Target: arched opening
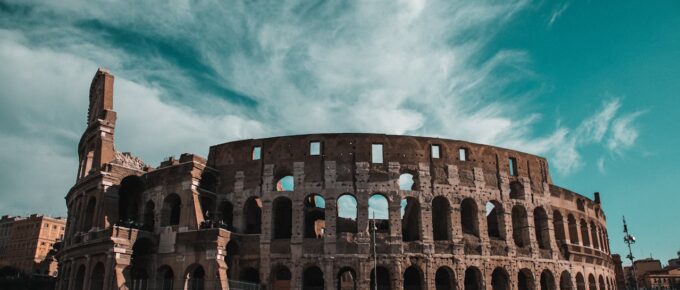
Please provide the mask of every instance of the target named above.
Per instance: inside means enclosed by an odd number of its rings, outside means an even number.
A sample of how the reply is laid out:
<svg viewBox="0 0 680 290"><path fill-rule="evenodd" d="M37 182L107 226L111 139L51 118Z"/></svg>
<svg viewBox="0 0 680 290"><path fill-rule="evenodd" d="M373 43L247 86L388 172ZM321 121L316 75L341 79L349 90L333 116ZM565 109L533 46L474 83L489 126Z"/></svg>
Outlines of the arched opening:
<svg viewBox="0 0 680 290"><path fill-rule="evenodd" d="M98 263L97 263L92 271L91 275L90 288L92 290L103 290L104 288L104 277L105 271L104 264L100 262Z"/></svg>
<svg viewBox="0 0 680 290"><path fill-rule="evenodd" d="M409 191L413 190L414 182L414 176L409 173L405 173L400 175L399 180L399 189L405 191Z"/></svg>
<svg viewBox="0 0 680 290"><path fill-rule="evenodd" d="M585 201L582 199L577 199L577 209L581 211L585 211Z"/></svg>
<svg viewBox="0 0 680 290"><path fill-rule="evenodd" d="M567 218L568 220L569 231L570 241L573 244L579 244L578 231L578 226L576 222L576 220L573 215L569 214Z"/></svg>
<svg viewBox="0 0 680 290"><path fill-rule="evenodd" d="M510 181L510 192L509 197L512 199L524 199L525 197L525 192L524 187L521 182L516 181L512 181L511 183Z"/></svg>
<svg viewBox="0 0 680 290"><path fill-rule="evenodd" d="M203 290L205 285L205 271L201 265L194 265L189 267L190 271L188 271L187 276L187 282L188 290Z"/></svg>
<svg viewBox="0 0 680 290"><path fill-rule="evenodd" d="M580 225L581 234L583 242L583 246L588 247L590 246L590 241L588 229L588 225L586 221L582 219L581 218Z"/></svg>
<svg viewBox="0 0 680 290"><path fill-rule="evenodd" d="M420 270L416 267L412 265L406 269L403 276L404 282L404 290L418 290L422 289L421 276Z"/></svg>
<svg viewBox="0 0 680 290"><path fill-rule="evenodd" d="M278 180L276 184L276 191L294 191L294 178L292 175L288 175L278 179Z"/></svg>
<svg viewBox="0 0 680 290"><path fill-rule="evenodd" d="M464 290L480 290L484 289L483 287L482 280L483 282L481 273L479 269L475 267L468 267L465 272L464 285Z"/></svg>
<svg viewBox="0 0 680 290"><path fill-rule="evenodd" d="M85 267L84 265L80 265L78 268L77 273L76 271L75 286L74 284L76 290L80 289L84 289L85 279L86 279L85 274Z"/></svg>
<svg viewBox="0 0 680 290"><path fill-rule="evenodd" d="M545 269L541 274L540 280L540 284L541 290L556 290L556 286L554 277L552 273L549 270Z"/></svg>
<svg viewBox="0 0 680 290"><path fill-rule="evenodd" d="M357 233L357 200L353 195L349 194L344 194L337 198L337 208L336 231L339 233L346 232L353 233Z"/></svg>
<svg viewBox="0 0 680 290"><path fill-rule="evenodd" d="M599 242L600 248L598 248L602 251L606 251L606 249L604 239L604 234L601 228L598 227L597 229L598 233L597 231Z"/></svg>
<svg viewBox="0 0 680 290"><path fill-rule="evenodd" d="M520 205L513 206L512 213L513 235L513 239L516 246L522 248L530 246L530 235L528 221L527 213L524 207Z"/></svg>
<svg viewBox="0 0 680 290"><path fill-rule="evenodd" d="M285 197L278 197L273 201L272 216L273 233L272 238L275 239L290 239L292 231L292 203L290 199Z"/></svg>
<svg viewBox="0 0 680 290"><path fill-rule="evenodd" d="M389 233L389 212L388 199L384 195L380 194L373 194L369 199L369 212L368 210L370 224L369 226L375 225L376 229L376 232L383 233Z"/></svg>
<svg viewBox="0 0 680 290"><path fill-rule="evenodd" d="M600 247L598 239L598 233L597 228L594 222L591 221L590 224L590 231L592 239L593 248L595 248L599 249Z"/></svg>
<svg viewBox="0 0 680 290"><path fill-rule="evenodd" d="M508 273L505 269L501 267L496 267L498 268L495 268L492 274L492 278L491 282L493 290L509 290L511 289L510 278Z"/></svg>
<svg viewBox="0 0 680 290"><path fill-rule="evenodd" d="M305 198L304 205L304 238L321 238L323 237L326 225L325 224L325 200L321 195L317 194L311 194Z"/></svg>
<svg viewBox="0 0 680 290"><path fill-rule="evenodd" d="M303 281L302 290L324 290L324 278L323 273L320 268L315 266L311 266L304 270L303 275Z"/></svg>
<svg viewBox="0 0 680 290"><path fill-rule="evenodd" d="M589 286L588 289L591 290L597 290L597 284L594 276L592 275L594 274L590 274L588 277L588 282Z"/></svg>
<svg viewBox="0 0 680 290"><path fill-rule="evenodd" d="M370 281L370 289L376 289L376 280L377 282L377 290L391 290L390 281L391 280L389 271L385 267L378 266L377 269L373 269L371 272Z"/></svg>
<svg viewBox="0 0 680 290"><path fill-rule="evenodd" d="M454 272L448 267L444 266L438 268L435 274L435 290L456 290L456 284Z"/></svg>
<svg viewBox="0 0 680 290"><path fill-rule="evenodd" d="M573 290L573 286L570 273L567 271L563 271L560 277L560 290Z"/></svg>
<svg viewBox="0 0 680 290"><path fill-rule="evenodd" d="M261 234L261 223L262 203L260 199L256 197L250 197L245 203L243 212L244 234Z"/></svg>
<svg viewBox="0 0 680 290"><path fill-rule="evenodd" d="M233 206L231 202L227 201L222 201L219 206L218 210L219 218L222 224L224 225L229 229L233 231Z"/></svg>
<svg viewBox="0 0 680 290"><path fill-rule="evenodd" d="M143 180L137 176L132 175L126 177L121 181L118 194L118 198L119 220L121 223L128 224L138 223L140 221L138 217L142 195L144 188Z"/></svg>
<svg viewBox="0 0 680 290"><path fill-rule="evenodd" d="M505 240L505 232L504 215L504 211L501 203L497 201L489 201L486 205L486 212L487 230L489 238L493 240Z"/></svg>
<svg viewBox="0 0 680 290"><path fill-rule="evenodd" d="M478 210L476 202L471 198L465 198L461 203L461 220L463 232L464 234L471 235L475 237L479 237L478 216Z"/></svg>
<svg viewBox="0 0 680 290"><path fill-rule="evenodd" d="M586 290L585 280L584 276L580 273L577 273L576 278L576 282L577 290Z"/></svg>
<svg viewBox="0 0 680 290"><path fill-rule="evenodd" d="M433 232L433 239L436 241L446 241L451 239L451 207L447 198L443 196L436 196L432 201L432 220L437 222L432 222Z"/></svg>
<svg viewBox="0 0 680 290"><path fill-rule="evenodd" d="M233 272L232 270L235 264L236 263L234 261L238 258L239 254L239 247L237 243L233 240L230 240L227 245L226 248L225 262L227 265L227 275L229 279L233 278L232 274Z"/></svg>
<svg viewBox="0 0 680 290"><path fill-rule="evenodd" d="M550 244L549 223L547 214L542 207L536 207L534 210L534 226L536 238L540 249L544 249L545 250L550 249Z"/></svg>
<svg viewBox="0 0 680 290"><path fill-rule="evenodd" d="M145 205L144 210L143 227L141 227L145 230L149 231L153 231L155 227L155 204L150 199Z"/></svg>
<svg viewBox="0 0 680 290"><path fill-rule="evenodd" d="M66 290L70 288L70 283L71 269L72 265L70 263L64 265L64 269L57 274L60 275L62 280L59 290ZM0 268L0 278L4 278L17 277L21 271L13 267L9 266L4 267Z"/></svg>
<svg viewBox="0 0 680 290"><path fill-rule="evenodd" d="M533 275L529 269L524 268L519 271L518 276L518 289L534 290L535 288L534 280Z"/></svg>
<svg viewBox="0 0 680 290"><path fill-rule="evenodd" d="M562 215L559 210L555 210L553 213L553 224L555 236L556 241L559 243L564 243L566 239L565 234L564 227L564 223Z"/></svg>
<svg viewBox="0 0 680 290"><path fill-rule="evenodd" d="M341 290L355 290L356 288L356 273L352 268L346 267L341 269L338 273L336 289Z"/></svg>
<svg viewBox="0 0 680 290"><path fill-rule="evenodd" d="M289 269L286 266L280 265L274 269L273 274L273 283L272 288L275 290L287 290L291 289L291 281L292 275Z"/></svg>
<svg viewBox="0 0 680 290"><path fill-rule="evenodd" d="M172 269L168 266L166 265L162 265L164 266L159 267L158 271L157 271L156 288L160 290L173 290L174 277L174 273Z"/></svg>
<svg viewBox="0 0 680 290"><path fill-rule="evenodd" d="M199 184L199 188L205 190L215 193L217 192L217 188L218 182L217 176L213 173L209 172L205 172L201 175L201 179Z"/></svg>
<svg viewBox="0 0 680 290"><path fill-rule="evenodd" d="M154 246L153 242L146 238L141 238L136 240L133 246L133 251L131 256L130 269L130 283L128 288L132 290L144 290L148 288L149 273L153 262Z"/></svg>
<svg viewBox="0 0 680 290"><path fill-rule="evenodd" d="M163 206L161 216L162 216L161 221L161 226L168 226L179 225L180 221L181 213L181 198L177 194L173 193L165 197L163 202Z"/></svg>
<svg viewBox="0 0 680 290"><path fill-rule="evenodd" d="M214 222L215 216L214 211L215 213L215 196L212 194L201 192L199 194L199 200L201 211L202 212L205 224L210 225Z"/></svg>
<svg viewBox="0 0 680 290"><path fill-rule="evenodd" d="M251 267L247 267L247 268L241 270L240 274L239 275L239 280L242 282L253 284L260 284L260 280L259 273L257 269Z"/></svg>
<svg viewBox="0 0 680 290"><path fill-rule="evenodd" d="M602 275L600 275L598 281L599 279L599 284L600 290L604 290L608 288L606 287L604 279Z"/></svg>
<svg viewBox="0 0 680 290"><path fill-rule="evenodd" d="M85 213L83 231L88 231L92 228L94 224L96 224L94 220L95 218L96 202L96 198L95 197L91 197L88 202Z"/></svg>
<svg viewBox="0 0 680 290"><path fill-rule="evenodd" d="M413 241L420 240L420 207L419 203L417 199L413 197L408 197L402 200L402 204L404 201L406 204L404 208L402 208L402 241Z"/></svg>

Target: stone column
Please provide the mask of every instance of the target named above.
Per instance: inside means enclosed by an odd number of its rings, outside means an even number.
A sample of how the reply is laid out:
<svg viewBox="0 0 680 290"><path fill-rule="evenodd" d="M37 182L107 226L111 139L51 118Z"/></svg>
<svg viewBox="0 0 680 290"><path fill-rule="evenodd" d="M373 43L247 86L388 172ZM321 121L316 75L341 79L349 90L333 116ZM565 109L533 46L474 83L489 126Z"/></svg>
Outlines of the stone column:
<svg viewBox="0 0 680 290"><path fill-rule="evenodd" d="M83 285L83 289L90 289L91 279L92 275L91 274L93 267L90 255L85 255L86 260L84 264L86 268L85 269L85 275Z"/></svg>
<svg viewBox="0 0 680 290"><path fill-rule="evenodd" d="M325 218L324 241L324 254L329 255L334 255L336 251L335 247L337 236L336 220L337 212L337 205L335 197L336 195L333 190L329 190L324 193L328 196L325 199L325 208L324 212Z"/></svg>

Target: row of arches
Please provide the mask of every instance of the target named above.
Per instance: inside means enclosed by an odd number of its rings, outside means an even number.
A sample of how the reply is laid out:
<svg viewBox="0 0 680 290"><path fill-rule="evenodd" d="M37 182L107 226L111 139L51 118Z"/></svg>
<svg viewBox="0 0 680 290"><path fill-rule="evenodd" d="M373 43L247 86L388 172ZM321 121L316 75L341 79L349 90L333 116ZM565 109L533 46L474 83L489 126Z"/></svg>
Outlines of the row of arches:
<svg viewBox="0 0 680 290"><path fill-rule="evenodd" d="M459 227L463 235L472 239L480 239L480 221L486 221L486 235L493 240L507 240L506 234L511 231L512 242L519 248L531 247L532 230L539 249L550 250L553 237L558 244L567 242L562 216L559 210L554 210L552 224L555 234L551 235L551 219L545 209L540 206L533 208L531 223L527 210L523 205L515 204L507 214L501 202L494 200L487 202L485 210L479 210L477 201L472 198L464 198L460 204L460 225L452 225L452 207L447 197L437 196L431 200L432 220L439 221L432 224L432 238L436 241L451 241L454 228ZM310 194L304 200L304 238L318 238L323 236L326 224L325 200L320 194ZM416 197L404 197L400 203L401 232L403 241L415 241L422 240L422 219L421 204ZM272 222L272 239L291 239L293 220L293 204L290 198L282 195L273 200L271 216ZM347 193L339 196L336 200L336 233L357 233L358 202L353 195ZM593 240L593 244L585 241L582 245L608 251L606 233L592 221L588 224L582 218L579 232L573 215L569 214L569 232L570 242L578 244L580 233L584 241ZM388 199L384 194L377 193L370 196L368 200L368 217L370 226L375 225L378 232L390 232L390 208ZM245 202L243 210L243 234L259 234L261 230L262 201L256 197L251 197ZM219 215L223 222L233 227L233 205L228 201L223 201L219 207ZM509 215L509 222L507 227L506 215ZM486 216L480 219L482 213Z"/></svg>
<svg viewBox="0 0 680 290"><path fill-rule="evenodd" d="M527 247L531 245L530 230L534 229L537 244L540 249L551 249L550 220L544 208L536 207L533 212L533 225L529 224L528 213L522 205L514 205L511 212L512 239L517 247ZM304 199L304 238L321 237L325 228L325 202L323 197L317 194L311 194ZM414 241L422 239L421 205L417 198L407 197L401 201L401 232L404 241ZM293 221L292 201L288 197L278 196L272 203L272 239L286 239L291 237ZM452 208L447 197L437 196L432 201L432 220L439 221L432 225L433 240L451 240L453 226L451 222ZM357 200L352 194L344 194L337 197L336 233L348 232L357 233ZM486 206L487 235L492 239L506 240L506 214L501 203L497 201L489 201ZM460 205L460 225L463 234L479 238L480 232L477 202L471 198L464 198ZM368 218L376 224L378 232L389 232L388 200L383 194L375 193L368 200ZM259 198L252 197L244 203L244 232L248 234L260 233L262 204ZM233 206L226 200L220 207L222 220L226 223L233 224ZM559 241L563 237L559 232L555 236Z"/></svg>
<svg viewBox="0 0 680 290"><path fill-rule="evenodd" d="M587 282L583 274L579 272L573 278L570 272L565 270L556 278L551 270L546 269L541 272L537 281L531 270L527 268L522 268L515 274L511 274L503 267L496 267L491 273L491 290L508 290L512 289L533 290L607 290L614 289L614 284L611 278L605 279L601 274L597 280L593 274L589 274ZM472 266L465 269L462 286L459 282L454 271L447 266L440 266L435 272L433 287L438 290L451 290L460 289L460 285L464 290L484 290L486 281L479 268ZM419 267L412 265L403 270L401 280L404 290L417 290L430 289L423 273ZM320 267L312 265L303 270L300 277L301 289L306 290L325 289L324 274ZM369 285L370 289L388 290L393 288L394 278L388 268L383 266L371 269ZM335 277L335 288L341 290L348 290L359 289L360 281L356 271L350 267L342 267ZM293 276L288 267L279 264L272 267L271 281L272 289L290 289ZM259 274L255 268L249 267L242 270L238 278L239 280L256 284L260 283Z"/></svg>
<svg viewBox="0 0 680 290"><path fill-rule="evenodd" d="M413 173L407 173L409 172L400 174L400 175L397 181L399 190L406 191L416 190L419 189L417 178ZM293 175L279 174L280 176L275 184L274 191L294 191L295 185L295 179ZM524 185L517 181L511 181L509 185L510 192L509 193L509 197L512 199L523 199L526 197L525 192Z"/></svg>
<svg viewBox="0 0 680 290"><path fill-rule="evenodd" d="M118 202L117 207L118 219L117 224L129 227L139 228L151 231L155 230L157 210L155 204L151 199L145 202L142 207L143 198L142 193L144 190L141 178L137 176L128 176L122 180L118 188ZM87 198L87 202L83 202L85 199L78 197L71 211L78 214L72 214L73 217L84 217L81 219L73 218L74 224L70 225L73 231L85 232L90 230L91 228L99 226L99 214L97 210L105 207L103 205L99 206L97 198L93 196ZM164 197L160 211L160 226L166 226L179 225L181 216L182 201L179 195L175 193L170 193Z"/></svg>
<svg viewBox="0 0 680 290"><path fill-rule="evenodd" d="M156 271L154 284L150 281L150 277L146 270L134 269L131 275L126 275L126 283L127 289L136 290L148 290L152 289L167 290L181 289L188 290L205 290L206 274L204 268L199 264L193 264L188 267L182 281L176 281L175 274L170 266L166 265L160 266ZM79 265L76 271L73 283L72 285L69 278L64 278L61 283L58 289L63 290L83 290L87 289L92 290L101 290L105 289L105 266L101 261L95 264L88 277L85 265ZM70 271L67 271L63 274L68 275Z"/></svg>
<svg viewBox="0 0 680 290"><path fill-rule="evenodd" d="M609 247L608 235L606 229L597 225L594 221L587 222L584 218L577 220L573 214L567 214L566 222L562 214L559 210L555 210L552 216L555 235L555 239L559 242L563 244L569 243L578 245L578 244L600 250L608 253L610 252ZM565 231L565 225L567 229Z"/></svg>

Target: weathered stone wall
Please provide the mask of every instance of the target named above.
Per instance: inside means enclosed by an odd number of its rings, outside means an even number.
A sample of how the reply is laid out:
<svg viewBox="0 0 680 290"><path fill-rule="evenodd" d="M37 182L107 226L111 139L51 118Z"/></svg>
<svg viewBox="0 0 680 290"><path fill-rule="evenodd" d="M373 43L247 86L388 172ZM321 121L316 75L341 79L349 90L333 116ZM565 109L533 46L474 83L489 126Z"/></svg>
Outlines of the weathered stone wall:
<svg viewBox="0 0 680 290"><path fill-rule="evenodd" d="M76 182L67 195L68 219L63 249L59 253L59 290L108 289L229 289L228 278L236 290L249 283L273 289L368 289L375 279L380 289L583 289L615 289L605 221L598 194L593 200L552 184L546 159L506 149L460 141L433 138L371 134L319 134L236 141L210 147L208 160L188 153L165 161L156 169L130 154L114 151L113 142L116 115L113 109L113 76L101 69L93 78L87 127L79 145L80 162ZM369 200L373 196L385 198L387 218L369 218ZM382 163L372 162L372 144L383 144ZM346 209L348 199L357 216L339 216L341 208ZM408 174L414 179L411 187L401 188L399 179ZM276 183L283 177L292 176L294 189ZM320 142L321 154L311 155L310 142ZM261 150L260 158L252 158L255 146ZM432 146L439 146L439 157L434 159ZM376 279L370 277L376 263ZM461 161L460 149L467 150Z"/></svg>
<svg viewBox="0 0 680 290"><path fill-rule="evenodd" d="M466 142L433 138L366 134L322 134L237 141L211 147L207 165L216 170L219 180L215 194L215 204L230 203L232 212L217 215L232 215L234 231L232 242L241 244L259 242L259 249L244 250L240 245L238 264L230 271L234 277L248 265L258 270L260 282L269 285L275 282L275 269L286 268L291 274L290 285L295 289L302 286L305 280L303 272L311 267L318 267L323 273L328 289L335 288L342 270L352 270L358 289L368 288L373 267L372 242L368 212L368 200L373 193L385 195L389 202L389 232L377 234L378 264L388 269L393 289L402 288L405 268L415 266L420 274L420 281L425 288L434 288L437 269L446 267L462 290L466 269L474 267L481 271L485 285L491 286L491 273L499 266L509 273L510 284L517 288L519 269L528 269L537 286L544 270L549 270L557 285L563 272L569 273L569 280L576 286L576 274L602 276L609 283L613 277L606 233L606 222L599 203L552 184L545 159L516 151ZM322 240L302 237L305 219L304 201L311 193L321 195L325 200L325 234ZM339 197L348 194L357 199L357 233L336 233L337 201ZM417 240L404 242L402 236L401 199L415 199L420 209L416 222ZM259 198L262 204L261 234L243 234L245 203L250 198ZM504 209L501 218L502 239L488 236L486 202L491 202ZM477 234L463 234L461 203L467 197L475 203ZM522 248L515 243L512 208L524 209L525 244ZM446 220L432 220L434 198L442 196L451 207ZM290 238L274 239L275 220L288 217L293 221ZM277 216L272 203L279 198L290 199L293 216ZM433 240L433 225L437 223L448 223L451 233L446 240ZM276 191L277 179L291 174L295 181L294 191ZM400 190L398 180L402 173L414 174L414 190ZM371 163L371 144L383 144L383 164ZM322 155L310 156L310 142L322 142ZM517 181L524 192L519 198L511 198L511 185ZM537 231L534 216L535 212L544 212L545 220L539 222L544 228ZM568 220L571 215L578 225L572 243ZM517 161L517 175L511 177L508 160L512 157ZM441 146L440 158L431 158L431 145ZM252 160L253 147L261 147L260 160ZM467 161L459 160L459 148L468 149ZM554 227L561 227L564 234L556 236ZM581 228L580 221L585 221L585 233ZM556 212L563 222L553 219ZM542 247L538 241L537 235L542 235ZM584 232L589 243L584 243Z"/></svg>

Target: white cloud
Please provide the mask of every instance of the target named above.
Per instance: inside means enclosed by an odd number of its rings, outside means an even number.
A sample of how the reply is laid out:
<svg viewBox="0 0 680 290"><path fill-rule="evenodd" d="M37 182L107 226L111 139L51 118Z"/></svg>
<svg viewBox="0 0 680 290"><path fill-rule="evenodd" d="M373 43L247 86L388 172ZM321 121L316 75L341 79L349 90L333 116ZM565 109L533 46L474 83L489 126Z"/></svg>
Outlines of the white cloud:
<svg viewBox="0 0 680 290"><path fill-rule="evenodd" d="M0 85L3 89L0 99L3 118L10 120L0 127L0 141L3 145L0 155L2 170L3 195L21 196L22 198L5 198L0 209L3 213L26 214L25 209L36 208L55 215L64 213L64 196L74 181L77 168L77 143L85 127L89 85L97 66L92 62L74 55L43 49L30 48L22 44L23 38L12 32L0 30L1 41L0 46ZM152 164L157 164L164 156L187 152L206 155L209 145L231 140L262 134L262 124L233 115L210 116L196 113L191 108L164 102L160 99L158 90L131 81L117 75L114 86L115 90L114 108L118 111L116 142L119 151L131 151ZM220 101L214 101L216 106L221 106Z"/></svg>
<svg viewBox="0 0 680 290"><path fill-rule="evenodd" d="M135 4L136 10L123 1L107 3L107 8L55 0L35 6L34 12L46 11L60 17L39 17L29 29L18 26L14 31L0 30L0 69L1 103L6 110L0 118L12 121L1 127L0 141L25 138L27 147L9 151L33 150L61 156L48 166L40 168L62 181L50 189L60 200L72 182L72 173L64 169L73 168L77 141L84 128L88 85L99 64L106 64L116 76L115 108L119 115L115 141L119 151L130 151L152 164L169 155L191 152L205 155L209 146L236 139L317 132L368 132L438 136L491 144L547 156L558 173L569 174L584 164L581 152L586 146L604 146L615 152L633 147L639 132L635 126L636 114L620 114L621 103L616 99L604 104L601 110L574 128L558 124L552 132L537 136L533 127L542 121L542 115L525 110L528 92L508 96L505 87L518 81L531 81L536 75L528 68L531 57L521 50L489 50L487 45L499 27L528 5L526 1L496 2L420 1L362 1L346 5L330 2L313 6L304 1L277 1L268 5L247 2L179 1L169 9L157 9L167 5L152 1ZM256 106L245 106L222 100L222 95L203 87L206 83L224 87L252 99ZM29 155L17 171L32 172L41 161ZM82 27L93 18L110 31ZM141 42L132 45L115 41L117 35ZM29 194L19 186L29 178L8 181L11 186ZM569 7L567 3L551 18L551 23ZM4 156L19 164L18 153ZM45 184L34 191L47 191Z"/></svg>
<svg viewBox="0 0 680 290"><path fill-rule="evenodd" d="M633 113L627 114L614 120L612 124L612 133L607 142L607 147L613 152L619 154L624 150L633 146L639 135L639 131L633 122L644 112L639 111Z"/></svg>
<svg viewBox="0 0 680 290"><path fill-rule="evenodd" d="M561 5L555 8L552 12L548 23L548 27L552 27L552 26L559 17L569 8L570 4L570 2L566 2Z"/></svg>
<svg viewBox="0 0 680 290"><path fill-rule="evenodd" d="M604 173L606 172L605 163L605 156L598 158L597 162L597 166L598 170L600 173Z"/></svg>

